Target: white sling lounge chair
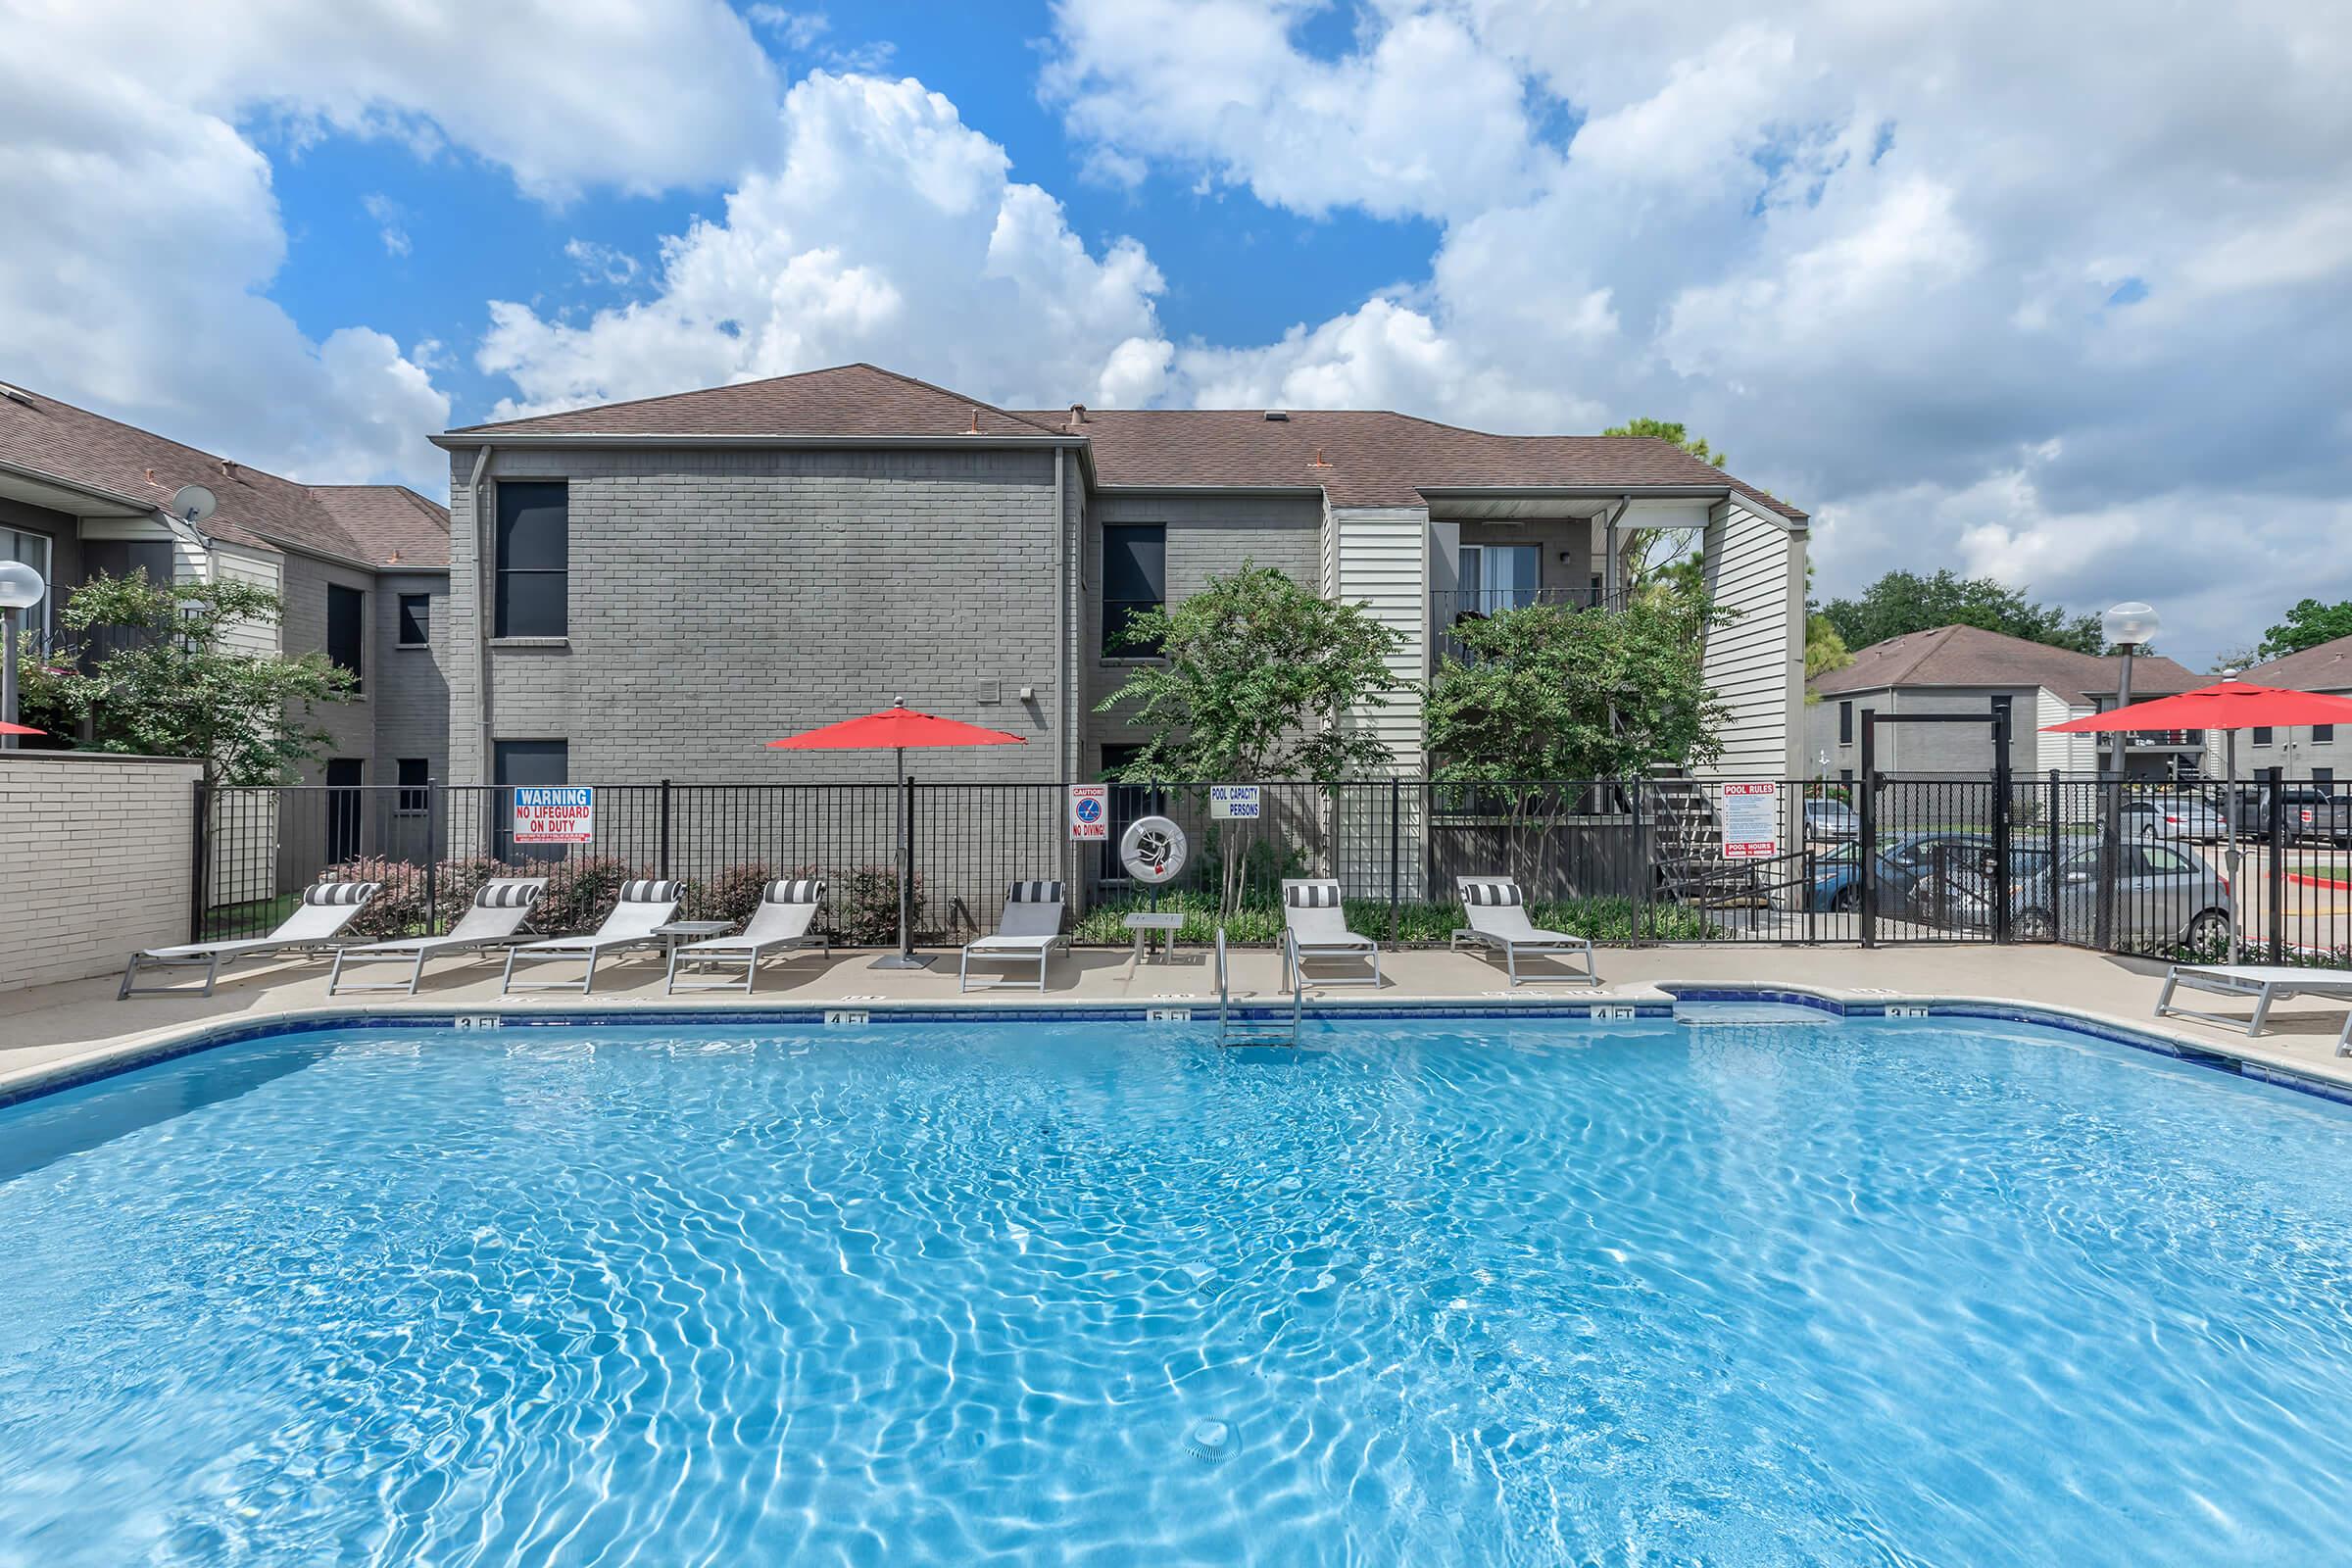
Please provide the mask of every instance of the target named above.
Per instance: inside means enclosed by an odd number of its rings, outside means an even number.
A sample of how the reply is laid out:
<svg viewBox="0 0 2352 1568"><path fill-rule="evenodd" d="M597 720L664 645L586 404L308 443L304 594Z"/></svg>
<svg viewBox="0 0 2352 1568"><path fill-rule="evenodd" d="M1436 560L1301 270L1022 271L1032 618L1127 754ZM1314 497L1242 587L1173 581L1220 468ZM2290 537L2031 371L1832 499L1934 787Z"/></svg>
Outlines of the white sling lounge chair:
<svg viewBox="0 0 2352 1568"><path fill-rule="evenodd" d="M172 968L203 966L207 971L201 995L211 997L221 965L238 957L272 956L296 952L314 952L334 945L340 933L383 886L380 882L352 883L318 883L304 889L299 905L274 931L263 937L179 945L133 954L126 966L117 1000L136 995L184 994L184 988L168 985L137 987L133 983L141 967Z"/></svg>
<svg viewBox="0 0 2352 1568"><path fill-rule="evenodd" d="M662 944L656 930L675 918L682 891L677 881L636 880L623 883L616 906L596 933L539 942L509 949L501 994L522 991L591 991L598 961L609 953ZM585 972L578 983L566 981L516 983L516 959L544 962L585 961Z"/></svg>
<svg viewBox="0 0 2352 1568"><path fill-rule="evenodd" d="M1299 984L1308 983L1302 969L1307 958L1337 956L1369 958L1369 977L1348 977L1312 982L1321 985L1380 985L1380 951L1377 942L1352 932L1347 926L1339 882L1333 879L1284 879L1281 884L1284 921L1290 941L1285 944L1283 983L1286 989L1292 987L1295 963Z"/></svg>
<svg viewBox="0 0 2352 1568"><path fill-rule="evenodd" d="M510 942L520 932L547 886L546 878L502 878L488 881L478 890L470 906L449 933L338 949L329 986L330 997L343 991L366 992L404 991L412 996L417 991L426 959L446 954L473 952ZM406 981L344 983L341 978L344 965L374 962L408 963L413 971Z"/></svg>
<svg viewBox="0 0 2352 1568"><path fill-rule="evenodd" d="M766 884L761 900L741 933L672 949L666 985L669 992L738 990L733 976L696 979L690 975L681 987L680 965L743 966L740 989L747 994L753 991L758 964L767 953L815 950L829 954L829 938L809 934L827 886L822 879L777 879Z"/></svg>
<svg viewBox="0 0 2352 1568"><path fill-rule="evenodd" d="M2205 964L2172 964L2155 1008L2155 1017L2182 1016L2239 1029L2250 1037L2262 1034L2275 1000L2304 995L2352 1004L2352 970L2276 965ZM2256 999L2250 1018L2173 1005L2177 986L2217 994ZM2352 1016L2348 1016L2337 1043L2337 1055L2352 1054Z"/></svg>
<svg viewBox="0 0 2352 1568"><path fill-rule="evenodd" d="M1470 925L1451 931L1448 948L1456 950L1466 941L1503 954L1511 986L1522 981L1517 966L1521 955L1543 956L1566 959L1582 954L1585 970L1528 977L1595 985L1601 984L1594 967L1592 946L1587 938L1532 927L1527 917L1521 893L1514 880L1506 877L1478 878L1457 877L1457 886Z"/></svg>
<svg viewBox="0 0 2352 1568"><path fill-rule="evenodd" d="M1023 881L1011 883L997 933L968 943L963 949L959 968L959 991L969 990L969 971L973 960L1023 963L1034 958L1039 968L1034 987L1042 992L1046 989L1047 966L1052 950L1067 943L1060 931L1065 902L1065 884L1059 881ZM991 983L995 985L1027 986L1033 982L1005 977Z"/></svg>

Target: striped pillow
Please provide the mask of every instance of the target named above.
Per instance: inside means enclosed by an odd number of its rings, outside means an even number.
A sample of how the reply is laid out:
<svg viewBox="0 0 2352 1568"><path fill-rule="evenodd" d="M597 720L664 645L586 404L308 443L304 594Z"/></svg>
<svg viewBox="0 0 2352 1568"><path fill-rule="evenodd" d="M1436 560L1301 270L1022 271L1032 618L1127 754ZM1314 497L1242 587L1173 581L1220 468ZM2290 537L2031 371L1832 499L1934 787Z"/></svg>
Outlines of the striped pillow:
<svg viewBox="0 0 2352 1568"><path fill-rule="evenodd" d="M381 889L381 882L341 882L316 884L306 888L301 901L308 906L340 906L365 904Z"/></svg>
<svg viewBox="0 0 2352 1568"><path fill-rule="evenodd" d="M546 887L545 879L499 879L486 883L479 891L474 902L478 906L488 908L529 906L541 897Z"/></svg>
<svg viewBox="0 0 2352 1568"><path fill-rule="evenodd" d="M680 884L670 880L631 880L622 885L619 895L620 902L649 903L676 902L680 896Z"/></svg>
<svg viewBox="0 0 2352 1568"><path fill-rule="evenodd" d="M1320 907L1338 907L1342 903L1340 889L1336 880L1312 882L1285 887L1282 894L1287 906L1303 908Z"/></svg>
<svg viewBox="0 0 2352 1568"><path fill-rule="evenodd" d="M1463 882L1462 895L1465 905L1487 906L1512 906L1522 904L1521 892L1511 880L1480 880Z"/></svg>
<svg viewBox="0 0 2352 1568"><path fill-rule="evenodd" d="M1010 884L1008 903L1059 904L1064 902L1064 884L1060 881L1017 881Z"/></svg>
<svg viewBox="0 0 2352 1568"><path fill-rule="evenodd" d="M768 884L763 895L765 902L777 904L813 904L821 901L825 888L824 880L817 878L777 879Z"/></svg>

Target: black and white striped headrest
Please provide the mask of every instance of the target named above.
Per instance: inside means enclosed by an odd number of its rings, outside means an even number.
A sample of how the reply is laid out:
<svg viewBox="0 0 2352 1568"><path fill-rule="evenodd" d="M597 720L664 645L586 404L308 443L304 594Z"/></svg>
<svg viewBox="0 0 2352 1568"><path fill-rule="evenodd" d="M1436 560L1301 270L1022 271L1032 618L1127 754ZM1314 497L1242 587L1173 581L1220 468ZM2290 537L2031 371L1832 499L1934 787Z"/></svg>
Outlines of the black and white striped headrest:
<svg viewBox="0 0 2352 1568"><path fill-rule="evenodd" d="M1009 903L1057 904L1064 902L1064 884L1060 881L1016 881L1011 884L1008 896Z"/></svg>
<svg viewBox="0 0 2352 1568"><path fill-rule="evenodd" d="M301 900L306 906L339 906L364 904L377 893L383 885L379 882L344 882L315 884L305 889Z"/></svg>
<svg viewBox="0 0 2352 1568"><path fill-rule="evenodd" d="M670 880L631 880L622 885L619 895L620 902L643 903L657 903L675 902L680 898L680 883Z"/></svg>
<svg viewBox="0 0 2352 1568"><path fill-rule="evenodd" d="M543 879L500 879L486 883L478 892L474 902L480 908L524 907L534 904L544 893L546 884Z"/></svg>
<svg viewBox="0 0 2352 1568"><path fill-rule="evenodd" d="M767 884L763 896L765 902L777 904L813 904L821 901L825 888L824 880L818 878L776 879Z"/></svg>
<svg viewBox="0 0 2352 1568"><path fill-rule="evenodd" d="M1462 896L1466 906L1517 906L1522 903L1521 894L1514 881L1504 880L1466 881L1462 885Z"/></svg>
<svg viewBox="0 0 2352 1568"><path fill-rule="evenodd" d="M1284 887L1283 894L1285 904L1292 907L1338 907L1341 904L1341 893L1337 881L1318 881Z"/></svg>

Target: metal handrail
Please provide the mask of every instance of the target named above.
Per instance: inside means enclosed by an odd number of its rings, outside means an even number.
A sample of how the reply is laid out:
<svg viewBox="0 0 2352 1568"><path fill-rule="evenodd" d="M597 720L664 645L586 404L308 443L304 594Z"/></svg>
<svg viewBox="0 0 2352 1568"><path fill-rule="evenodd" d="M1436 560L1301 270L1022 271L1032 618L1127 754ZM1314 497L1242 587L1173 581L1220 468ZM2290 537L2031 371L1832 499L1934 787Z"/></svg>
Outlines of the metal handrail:
<svg viewBox="0 0 2352 1568"><path fill-rule="evenodd" d="M1301 1025L1303 1003L1303 971L1298 959L1296 934L1286 928L1284 935L1285 950L1292 978L1293 1012L1287 1041L1278 1037L1235 1039L1231 1025L1226 932L1221 923L1216 928L1215 958L1218 993L1218 1043L1220 1047L1231 1045L1282 1045L1297 1046Z"/></svg>

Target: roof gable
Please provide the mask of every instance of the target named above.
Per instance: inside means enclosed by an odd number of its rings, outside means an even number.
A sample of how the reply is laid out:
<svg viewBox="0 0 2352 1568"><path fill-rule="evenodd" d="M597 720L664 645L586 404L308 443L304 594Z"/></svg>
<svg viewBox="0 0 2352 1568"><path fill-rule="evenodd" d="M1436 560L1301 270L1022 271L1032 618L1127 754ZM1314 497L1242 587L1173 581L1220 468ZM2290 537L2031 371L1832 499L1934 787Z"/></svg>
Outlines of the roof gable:
<svg viewBox="0 0 2352 1568"><path fill-rule="evenodd" d="M893 437L947 437L977 434L1039 436L1064 433L965 395L860 362L836 368L457 428L449 436L552 434Z"/></svg>
<svg viewBox="0 0 2352 1568"><path fill-rule="evenodd" d="M1811 689L1824 696L1906 686L1958 688L2043 687L2076 704L2118 693L2121 660L2090 655L1966 625L1948 625L1881 641L1856 652L1852 664L1814 679ZM2193 690L2205 679L2162 655L2142 655L2133 660L2133 695L2141 698Z"/></svg>

